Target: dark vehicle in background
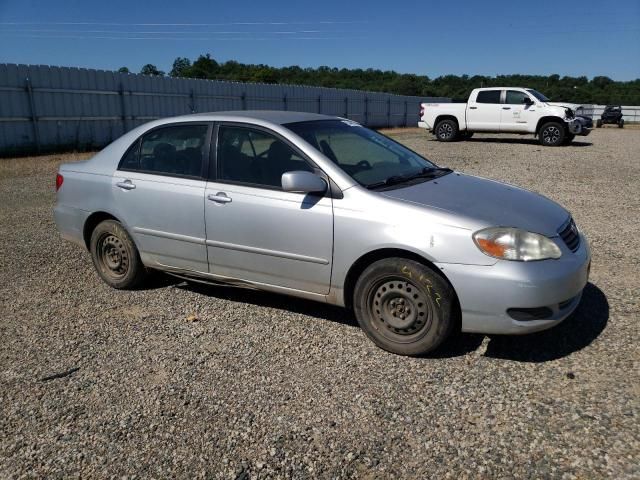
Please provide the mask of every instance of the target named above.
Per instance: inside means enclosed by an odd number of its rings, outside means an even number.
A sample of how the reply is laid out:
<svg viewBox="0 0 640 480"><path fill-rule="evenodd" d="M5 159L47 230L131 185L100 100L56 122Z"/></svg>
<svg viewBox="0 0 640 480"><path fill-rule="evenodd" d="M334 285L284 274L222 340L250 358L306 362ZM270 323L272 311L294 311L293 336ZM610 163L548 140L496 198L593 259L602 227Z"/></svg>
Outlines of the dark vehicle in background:
<svg viewBox="0 0 640 480"><path fill-rule="evenodd" d="M596 124L597 128L601 128L604 124L617 124L619 129L624 127L624 122L622 110L621 106L610 105L605 107L600 119L597 120Z"/></svg>

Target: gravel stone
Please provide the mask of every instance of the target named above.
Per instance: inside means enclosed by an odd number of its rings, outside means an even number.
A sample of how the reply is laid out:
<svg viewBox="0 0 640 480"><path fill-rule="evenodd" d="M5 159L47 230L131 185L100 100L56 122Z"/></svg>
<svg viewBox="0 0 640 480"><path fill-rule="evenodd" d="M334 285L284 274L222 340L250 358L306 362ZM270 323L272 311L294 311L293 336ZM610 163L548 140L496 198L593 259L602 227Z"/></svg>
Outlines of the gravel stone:
<svg viewBox="0 0 640 480"><path fill-rule="evenodd" d="M110 289L97 277L87 252L59 238L52 217L55 172L60 162L89 157L86 153L0 161L0 478L198 478L202 479L333 478L640 478L640 374L638 349L640 236L640 129L601 129L567 147L545 148L529 137L477 135L470 141L441 144L424 131L413 129L390 132L397 139L441 165L533 189L567 206L591 242L593 258L590 282L575 314L553 330L521 337L460 335L429 358L406 358L383 352L366 339L349 311L327 305L232 287L193 285L159 274L142 290L129 292Z"/></svg>

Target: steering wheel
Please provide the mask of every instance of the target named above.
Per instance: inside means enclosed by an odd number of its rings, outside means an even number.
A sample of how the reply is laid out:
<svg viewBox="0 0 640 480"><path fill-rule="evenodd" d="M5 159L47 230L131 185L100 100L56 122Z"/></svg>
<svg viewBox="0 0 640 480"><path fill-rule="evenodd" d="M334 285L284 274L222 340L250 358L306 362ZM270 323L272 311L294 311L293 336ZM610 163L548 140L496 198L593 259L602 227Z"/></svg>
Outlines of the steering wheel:
<svg viewBox="0 0 640 480"><path fill-rule="evenodd" d="M355 166L360 168L362 170L368 170L372 169L372 167L370 163L366 160L360 160Z"/></svg>

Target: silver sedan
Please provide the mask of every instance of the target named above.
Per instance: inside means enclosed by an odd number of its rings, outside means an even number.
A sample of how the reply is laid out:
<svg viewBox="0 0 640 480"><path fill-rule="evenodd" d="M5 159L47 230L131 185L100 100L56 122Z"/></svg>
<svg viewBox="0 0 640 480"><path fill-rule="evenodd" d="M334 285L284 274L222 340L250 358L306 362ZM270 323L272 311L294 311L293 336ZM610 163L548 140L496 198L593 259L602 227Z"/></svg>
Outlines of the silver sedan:
<svg viewBox="0 0 640 480"><path fill-rule="evenodd" d="M362 329L378 346L401 355L421 355L436 349L454 330L496 334L519 334L546 329L562 321L577 307L588 278L590 255L587 241L565 209L543 196L520 188L442 168L387 137L347 119L307 113L250 111L199 114L158 120L133 129L87 161L61 165L58 175L55 219L62 236L89 250L99 276L113 288L129 289L138 286L152 268L189 280L241 285L352 308Z"/></svg>

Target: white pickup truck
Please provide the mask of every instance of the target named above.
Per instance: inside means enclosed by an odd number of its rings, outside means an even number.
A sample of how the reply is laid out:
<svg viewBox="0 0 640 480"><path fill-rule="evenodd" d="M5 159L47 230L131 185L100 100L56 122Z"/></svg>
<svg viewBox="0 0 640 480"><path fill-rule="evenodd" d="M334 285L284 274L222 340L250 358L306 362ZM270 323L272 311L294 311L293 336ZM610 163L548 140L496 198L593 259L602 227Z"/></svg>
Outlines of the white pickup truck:
<svg viewBox="0 0 640 480"><path fill-rule="evenodd" d="M552 102L542 94L533 89L514 87L475 88L471 93L467 103L421 103L419 126L433 132L439 141L451 141L469 138L476 132L532 134L545 146L557 146L570 143L576 135L588 135L593 125L591 118L575 114L580 105Z"/></svg>

